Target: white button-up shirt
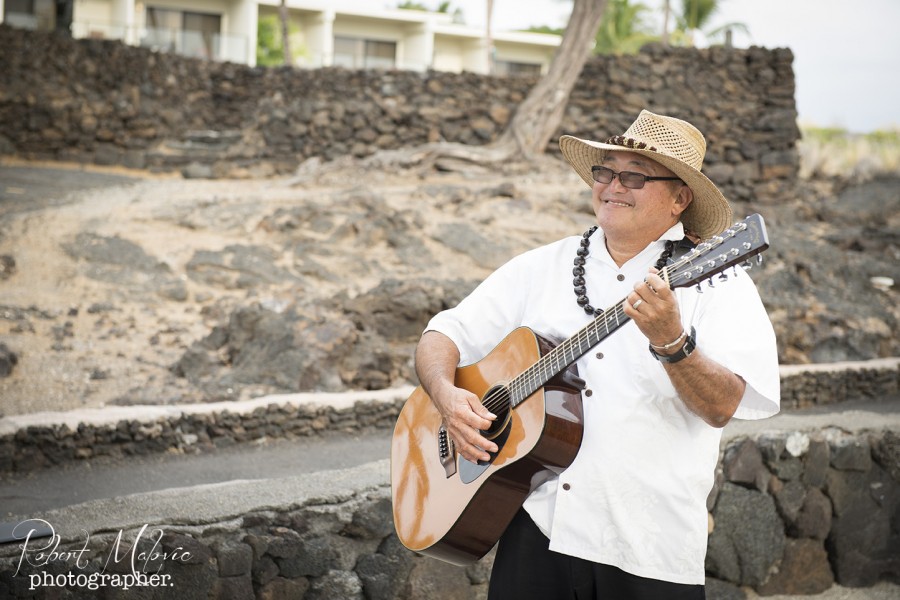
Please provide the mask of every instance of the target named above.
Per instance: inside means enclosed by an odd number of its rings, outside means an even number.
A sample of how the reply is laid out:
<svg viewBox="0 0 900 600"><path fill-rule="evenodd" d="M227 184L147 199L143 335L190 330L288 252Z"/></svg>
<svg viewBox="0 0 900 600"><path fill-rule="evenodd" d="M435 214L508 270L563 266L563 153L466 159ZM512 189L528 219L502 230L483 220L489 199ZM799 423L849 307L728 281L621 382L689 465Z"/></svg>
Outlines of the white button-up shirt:
<svg viewBox="0 0 900 600"><path fill-rule="evenodd" d="M648 352L648 341L633 322L627 323L577 361L578 372L593 393L583 394L584 432L581 448L570 467L532 492L523 506L550 540L550 550L621 568L634 575L685 584L703 584L707 534L706 498L712 488L721 432L690 411L680 400L662 365ZM568 339L592 320L576 303L573 288L572 262L581 238L576 236L524 253L498 269L457 306L435 316L425 329L442 332L455 342L461 354L460 366L478 362L515 328L524 325L552 339ZM774 333L753 281L739 267L712 288L704 284L702 294L691 288L675 289L685 330L695 327L697 348L744 379L748 385L734 417L744 419L764 418L778 412L780 398L778 364ZM636 282L643 280L662 252L665 240L681 240L684 231L680 222L620 268L608 254L602 230L592 236L585 276L588 296L594 307L610 308L625 298Z"/></svg>

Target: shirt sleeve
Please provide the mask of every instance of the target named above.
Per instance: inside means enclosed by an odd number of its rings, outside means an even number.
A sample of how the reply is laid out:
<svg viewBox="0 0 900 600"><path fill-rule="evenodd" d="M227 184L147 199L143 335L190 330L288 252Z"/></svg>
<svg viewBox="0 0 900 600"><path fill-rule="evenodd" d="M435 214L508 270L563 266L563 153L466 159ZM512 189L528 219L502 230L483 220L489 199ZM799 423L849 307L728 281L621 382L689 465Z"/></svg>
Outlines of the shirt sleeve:
<svg viewBox="0 0 900 600"><path fill-rule="evenodd" d="M530 252L514 258L495 271L455 307L443 311L434 316L427 325L425 331L437 331L449 337L456 345L460 353L460 366L471 364L483 358L507 335L521 324L527 298L520 290L527 289L523 284L523 275L529 261Z"/></svg>
<svg viewBox="0 0 900 600"><path fill-rule="evenodd" d="M715 299L704 306L696 324L697 346L709 357L741 377L747 383L744 395L734 415L738 419L762 419L776 414L780 407L780 379L776 341L773 327L753 281L742 269L737 269L729 280L716 286Z"/></svg>

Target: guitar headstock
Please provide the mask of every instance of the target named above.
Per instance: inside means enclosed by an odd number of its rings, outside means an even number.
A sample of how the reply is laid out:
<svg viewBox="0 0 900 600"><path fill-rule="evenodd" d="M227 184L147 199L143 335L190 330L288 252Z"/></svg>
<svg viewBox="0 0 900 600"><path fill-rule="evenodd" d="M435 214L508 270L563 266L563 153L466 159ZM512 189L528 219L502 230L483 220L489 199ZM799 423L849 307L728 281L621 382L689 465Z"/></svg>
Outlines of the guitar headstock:
<svg viewBox="0 0 900 600"><path fill-rule="evenodd" d="M702 242L676 262L665 269L664 277L672 288L692 286L703 281L766 250L769 246L765 224L760 214L753 214L736 223L720 234Z"/></svg>

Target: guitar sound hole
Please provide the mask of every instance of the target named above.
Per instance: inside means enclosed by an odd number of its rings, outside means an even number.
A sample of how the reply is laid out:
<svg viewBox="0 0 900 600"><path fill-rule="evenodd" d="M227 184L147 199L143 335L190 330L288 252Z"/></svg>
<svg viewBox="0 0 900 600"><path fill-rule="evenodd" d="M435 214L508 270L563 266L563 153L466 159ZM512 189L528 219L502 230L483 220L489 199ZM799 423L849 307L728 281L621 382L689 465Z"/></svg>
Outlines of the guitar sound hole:
<svg viewBox="0 0 900 600"><path fill-rule="evenodd" d="M497 416L490 428L481 432L487 439L493 439L499 435L507 426L510 420L511 414L511 396L509 390L504 386L498 385L491 388L485 395L482 400L482 404L492 413Z"/></svg>

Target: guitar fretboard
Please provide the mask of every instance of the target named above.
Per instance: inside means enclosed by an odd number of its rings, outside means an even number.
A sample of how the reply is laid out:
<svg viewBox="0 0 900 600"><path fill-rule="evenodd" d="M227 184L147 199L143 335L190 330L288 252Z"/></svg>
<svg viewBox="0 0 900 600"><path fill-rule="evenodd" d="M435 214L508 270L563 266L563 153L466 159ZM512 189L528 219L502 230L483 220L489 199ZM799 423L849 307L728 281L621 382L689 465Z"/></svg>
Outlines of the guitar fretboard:
<svg viewBox="0 0 900 600"><path fill-rule="evenodd" d="M511 396L510 403L513 408L543 386L551 379L588 352L592 348L631 319L625 313L623 308L625 299L605 311L577 333L551 350L533 365L524 371L508 384Z"/></svg>

